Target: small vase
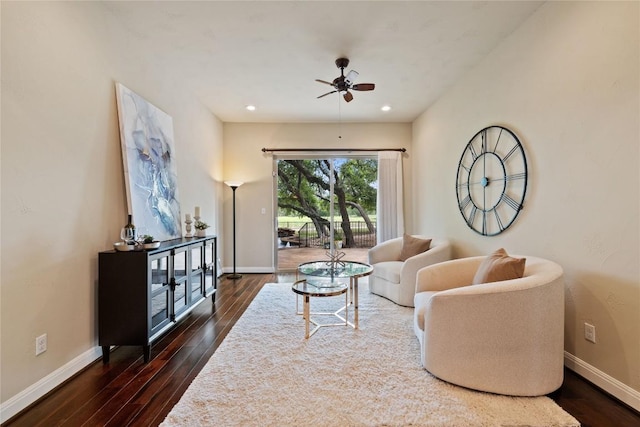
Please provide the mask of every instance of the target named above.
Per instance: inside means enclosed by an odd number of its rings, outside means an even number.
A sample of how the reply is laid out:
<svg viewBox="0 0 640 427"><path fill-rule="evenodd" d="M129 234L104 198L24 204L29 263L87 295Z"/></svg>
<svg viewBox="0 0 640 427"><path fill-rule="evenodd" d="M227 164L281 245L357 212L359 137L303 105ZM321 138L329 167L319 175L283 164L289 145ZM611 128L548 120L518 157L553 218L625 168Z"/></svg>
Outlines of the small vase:
<svg viewBox="0 0 640 427"><path fill-rule="evenodd" d="M197 229L196 232L196 237L206 237L206 230L204 229Z"/></svg>

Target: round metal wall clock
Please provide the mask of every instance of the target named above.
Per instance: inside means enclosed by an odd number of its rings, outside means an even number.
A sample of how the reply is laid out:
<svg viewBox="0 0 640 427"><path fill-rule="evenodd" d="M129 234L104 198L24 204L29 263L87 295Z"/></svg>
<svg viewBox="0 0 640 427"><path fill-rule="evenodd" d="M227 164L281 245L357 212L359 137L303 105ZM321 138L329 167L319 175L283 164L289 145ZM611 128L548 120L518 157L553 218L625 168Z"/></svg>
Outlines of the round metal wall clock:
<svg viewBox="0 0 640 427"><path fill-rule="evenodd" d="M522 209L526 192L528 175L526 157L522 146L516 135L507 128L499 126L490 126L479 131L468 143L463 152L458 165L456 185L457 200L459 209L468 226L477 233L487 236L499 235L510 226Z"/></svg>

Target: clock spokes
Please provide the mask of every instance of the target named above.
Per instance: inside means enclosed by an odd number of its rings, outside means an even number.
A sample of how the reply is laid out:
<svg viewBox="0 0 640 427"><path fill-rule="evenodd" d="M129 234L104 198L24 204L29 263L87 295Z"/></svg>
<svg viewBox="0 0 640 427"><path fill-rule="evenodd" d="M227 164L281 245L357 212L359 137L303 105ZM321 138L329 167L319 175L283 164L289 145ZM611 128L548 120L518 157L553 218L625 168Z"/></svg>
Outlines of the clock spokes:
<svg viewBox="0 0 640 427"><path fill-rule="evenodd" d="M481 185L482 187L486 187L492 182L503 181L506 179L504 178L497 178L493 179L488 177L483 177L478 181L460 184L459 186L464 186L468 185L470 186Z"/></svg>
<svg viewBox="0 0 640 427"><path fill-rule="evenodd" d="M526 173L517 173L515 174L507 175L503 177L493 179L492 181L512 181L517 180L526 179Z"/></svg>
<svg viewBox="0 0 640 427"><path fill-rule="evenodd" d="M458 207L467 225L478 234L489 236L500 234L510 226L523 208L528 178L526 158L522 145L515 134L508 129L501 126L490 126L477 133L468 143L460 158L458 165L456 192Z"/></svg>

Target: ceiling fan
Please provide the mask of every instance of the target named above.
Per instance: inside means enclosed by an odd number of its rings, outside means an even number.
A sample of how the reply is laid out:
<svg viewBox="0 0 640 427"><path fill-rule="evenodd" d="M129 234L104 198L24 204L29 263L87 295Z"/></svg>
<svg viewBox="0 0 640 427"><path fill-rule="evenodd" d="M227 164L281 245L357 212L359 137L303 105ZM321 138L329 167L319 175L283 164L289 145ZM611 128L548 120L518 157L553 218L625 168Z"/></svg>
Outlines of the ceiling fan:
<svg viewBox="0 0 640 427"><path fill-rule="evenodd" d="M349 59L345 58L338 58L335 62L336 66L341 69L341 75L331 82L318 79L315 81L332 86L335 90L329 92L319 96L316 98L321 98L330 94L338 92L344 92L343 96L346 102L350 102L353 98L353 96L349 90L366 91L374 90L376 84L370 83L366 83L354 84L356 78L358 77L359 73L352 69L345 77L344 70L349 64Z"/></svg>

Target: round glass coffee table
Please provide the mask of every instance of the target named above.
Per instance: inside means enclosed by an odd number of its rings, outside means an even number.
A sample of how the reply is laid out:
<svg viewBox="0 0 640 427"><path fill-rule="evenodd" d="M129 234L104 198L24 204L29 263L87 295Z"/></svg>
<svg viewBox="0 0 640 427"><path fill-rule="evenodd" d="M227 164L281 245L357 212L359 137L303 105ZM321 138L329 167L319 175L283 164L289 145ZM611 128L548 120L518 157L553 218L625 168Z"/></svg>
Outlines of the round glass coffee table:
<svg viewBox="0 0 640 427"><path fill-rule="evenodd" d="M346 322L351 326L357 330L359 322L358 311L358 278L370 275L373 270L372 266L365 263L353 261L334 261L327 260L325 261L313 261L300 264L297 269L297 273L307 276L322 278L332 281L343 279L349 279L349 288L348 297L350 297L345 307L351 304L354 306L354 323Z"/></svg>
<svg viewBox="0 0 640 427"><path fill-rule="evenodd" d="M345 310L348 310L348 296L347 291L349 287L344 283L333 281L308 281L304 279L295 282L292 286L293 292L303 297L303 310L302 314L305 321L305 339L311 336L322 327L331 326L348 326L348 311L345 311L345 318L341 317L338 313L344 309L341 309L335 312L310 312L310 297L327 297L345 295ZM333 315L342 321L339 323L321 323L311 318L311 315ZM310 332L310 323L316 326Z"/></svg>

